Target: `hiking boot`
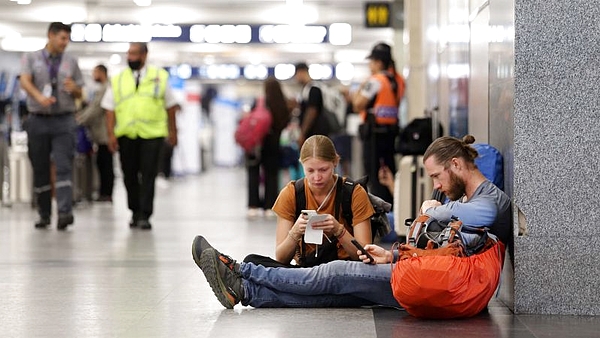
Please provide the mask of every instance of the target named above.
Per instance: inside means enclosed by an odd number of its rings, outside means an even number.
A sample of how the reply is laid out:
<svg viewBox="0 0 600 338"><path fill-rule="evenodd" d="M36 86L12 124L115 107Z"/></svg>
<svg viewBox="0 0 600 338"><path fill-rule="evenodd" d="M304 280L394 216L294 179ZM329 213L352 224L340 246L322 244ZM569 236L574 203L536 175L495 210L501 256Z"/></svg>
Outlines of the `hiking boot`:
<svg viewBox="0 0 600 338"><path fill-rule="evenodd" d="M66 229L68 225L70 225L74 223L74 218L72 214L59 214L57 224L57 229L60 230L64 230Z"/></svg>
<svg viewBox="0 0 600 338"><path fill-rule="evenodd" d="M235 272L221 260L220 256L225 256L220 254L212 248L208 248L202 252L200 259L199 267L204 272L205 277L218 300L226 308L231 309L244 298L244 294L241 275L237 272Z"/></svg>
<svg viewBox="0 0 600 338"><path fill-rule="evenodd" d="M217 251L203 236L199 235L194 238L192 245L192 255L194 260L197 265L201 268L200 264L200 260L203 252L209 248L214 250L217 254L222 263L226 265L228 268L236 273L239 273L239 264L233 259L229 256L223 254Z"/></svg>

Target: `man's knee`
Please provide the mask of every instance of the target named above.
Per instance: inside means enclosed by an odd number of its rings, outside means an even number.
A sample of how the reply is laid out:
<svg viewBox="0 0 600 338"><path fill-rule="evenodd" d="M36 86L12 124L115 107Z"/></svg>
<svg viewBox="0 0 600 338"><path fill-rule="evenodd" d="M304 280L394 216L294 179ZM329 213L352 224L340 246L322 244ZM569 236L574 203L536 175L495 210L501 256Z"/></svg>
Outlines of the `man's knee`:
<svg viewBox="0 0 600 338"><path fill-rule="evenodd" d="M58 157L54 159L54 163L56 171L56 174L57 178L67 178L68 176L69 180L72 173L73 164L73 160L72 158L64 157Z"/></svg>

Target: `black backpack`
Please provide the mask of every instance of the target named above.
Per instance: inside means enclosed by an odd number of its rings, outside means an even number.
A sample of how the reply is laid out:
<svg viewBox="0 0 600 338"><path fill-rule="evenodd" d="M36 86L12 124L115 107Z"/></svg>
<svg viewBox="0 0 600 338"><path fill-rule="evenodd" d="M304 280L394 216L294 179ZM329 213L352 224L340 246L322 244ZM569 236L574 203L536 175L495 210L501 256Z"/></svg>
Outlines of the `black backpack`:
<svg viewBox="0 0 600 338"><path fill-rule="evenodd" d="M403 155L423 155L428 147L433 141L435 139L443 135L443 128L440 123L438 127L438 135L433 136L432 125L432 118L417 118L414 119L400 131L399 135L396 139L396 143L395 147L397 152Z"/></svg>
<svg viewBox="0 0 600 338"><path fill-rule="evenodd" d="M336 238L331 241L323 241L322 245L318 246L318 255L307 254L307 245L302 238L300 249L298 253L299 261L297 265L285 264L279 262L269 257L253 254L246 257L243 261L270 267L310 267L329 262L338 259L338 242ZM358 183L366 189L368 177L366 176L356 181L353 181L347 177L345 181L339 178L336 188L336 197L334 211L337 219L340 212L340 205L342 214L347 223L351 226L353 217L351 206L351 201L354 188ZM391 204L376 196L369 193L369 198L375 212L371 218L371 222L373 241L390 233L391 229L386 213L391 210ZM306 209L306 203L304 179L300 179L294 182L295 187L296 219L298 218L302 210Z"/></svg>
<svg viewBox="0 0 600 338"><path fill-rule="evenodd" d="M346 176L345 180L339 179L336 188L336 199L334 209L334 215L337 219L341 209L342 215L348 225L351 226L353 218L352 207L351 209L353 191L356 185L360 184L367 191L368 176L364 176L358 180L354 181ZM379 197L367 192L369 199L373 207L375 212L371 218L372 237L373 241L385 236L390 233L391 229L387 214L391 209L391 204L385 201ZM299 217L301 210L305 209L306 205L304 179L300 179L294 182L295 187L296 209L296 219Z"/></svg>

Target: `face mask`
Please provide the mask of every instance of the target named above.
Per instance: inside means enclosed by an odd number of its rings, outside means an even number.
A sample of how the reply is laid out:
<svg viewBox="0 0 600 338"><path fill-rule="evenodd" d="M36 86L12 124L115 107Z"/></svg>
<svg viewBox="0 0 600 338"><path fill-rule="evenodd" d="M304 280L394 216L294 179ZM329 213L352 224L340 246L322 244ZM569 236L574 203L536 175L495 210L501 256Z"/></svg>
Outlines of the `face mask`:
<svg viewBox="0 0 600 338"><path fill-rule="evenodd" d="M140 60L138 60L132 61L128 60L128 64L131 69L134 70L138 70L140 69L142 64Z"/></svg>

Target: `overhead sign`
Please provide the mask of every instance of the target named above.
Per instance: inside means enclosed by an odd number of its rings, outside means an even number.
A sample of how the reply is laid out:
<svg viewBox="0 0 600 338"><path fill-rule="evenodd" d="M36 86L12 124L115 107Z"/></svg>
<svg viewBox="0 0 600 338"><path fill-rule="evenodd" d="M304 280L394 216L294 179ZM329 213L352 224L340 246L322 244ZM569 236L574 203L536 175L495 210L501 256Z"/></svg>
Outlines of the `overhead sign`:
<svg viewBox="0 0 600 338"><path fill-rule="evenodd" d="M151 25L127 24L118 24L78 23L72 25L71 41L76 42L143 42L156 41L206 43L244 44L253 43L274 44L297 43L330 43L338 45L349 44L351 40L351 29L339 29L341 24L331 24L335 29L320 25L295 26L287 25L166 25L157 24Z"/></svg>
<svg viewBox="0 0 600 338"><path fill-rule="evenodd" d="M365 26L368 28L383 28L392 27L391 15L392 11L390 2L366 2L365 5Z"/></svg>

